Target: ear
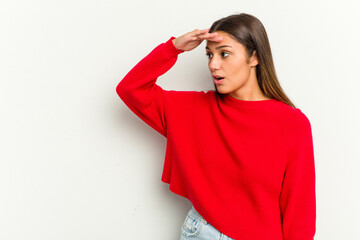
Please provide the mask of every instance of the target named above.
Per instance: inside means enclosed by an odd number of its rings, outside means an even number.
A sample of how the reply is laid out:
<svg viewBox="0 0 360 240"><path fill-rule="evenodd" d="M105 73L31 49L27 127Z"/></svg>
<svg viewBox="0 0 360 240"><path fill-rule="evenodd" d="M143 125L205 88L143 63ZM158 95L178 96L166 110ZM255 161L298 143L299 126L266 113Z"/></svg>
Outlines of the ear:
<svg viewBox="0 0 360 240"><path fill-rule="evenodd" d="M251 66L254 66L258 65L258 61L257 52L258 51L254 50L253 54L250 60Z"/></svg>

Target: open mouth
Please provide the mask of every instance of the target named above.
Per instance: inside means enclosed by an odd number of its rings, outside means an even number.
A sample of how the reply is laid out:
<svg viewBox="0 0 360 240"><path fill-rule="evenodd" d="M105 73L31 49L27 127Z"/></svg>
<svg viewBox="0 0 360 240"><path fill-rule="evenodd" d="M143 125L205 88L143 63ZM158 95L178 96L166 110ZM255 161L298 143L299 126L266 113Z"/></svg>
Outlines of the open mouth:
<svg viewBox="0 0 360 240"><path fill-rule="evenodd" d="M213 76L213 77L215 84L219 84L223 83L224 79L224 77L217 76Z"/></svg>
<svg viewBox="0 0 360 240"><path fill-rule="evenodd" d="M216 80L221 80L225 78L218 75L213 75L213 78Z"/></svg>

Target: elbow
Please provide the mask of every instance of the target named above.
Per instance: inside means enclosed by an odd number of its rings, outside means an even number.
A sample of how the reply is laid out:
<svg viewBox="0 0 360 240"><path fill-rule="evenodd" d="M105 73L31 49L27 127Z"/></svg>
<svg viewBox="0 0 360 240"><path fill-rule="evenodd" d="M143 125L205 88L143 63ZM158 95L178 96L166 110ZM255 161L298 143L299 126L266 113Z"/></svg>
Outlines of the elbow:
<svg viewBox="0 0 360 240"><path fill-rule="evenodd" d="M116 93L120 96L122 89L122 83L121 80L119 84L118 82L118 85L116 87Z"/></svg>
<svg viewBox="0 0 360 240"><path fill-rule="evenodd" d="M126 87L124 84L123 80L121 80L118 84L116 88L116 92L121 99L125 98L124 97L124 95Z"/></svg>
<svg viewBox="0 0 360 240"><path fill-rule="evenodd" d="M128 102L130 99L134 99L136 94L135 93L136 90L135 89L133 85L128 83L125 78L121 80L116 87L116 92L117 94L123 102Z"/></svg>

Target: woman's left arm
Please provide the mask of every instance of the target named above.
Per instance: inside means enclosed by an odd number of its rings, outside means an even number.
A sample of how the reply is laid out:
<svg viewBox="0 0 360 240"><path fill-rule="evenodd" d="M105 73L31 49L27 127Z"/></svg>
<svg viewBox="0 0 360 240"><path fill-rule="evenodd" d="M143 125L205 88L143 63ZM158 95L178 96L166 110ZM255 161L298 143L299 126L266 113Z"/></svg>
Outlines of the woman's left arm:
<svg viewBox="0 0 360 240"><path fill-rule="evenodd" d="M298 109L300 116L300 121L296 128L296 133L293 138L294 144L289 154L280 196L280 205L282 220L283 240L313 240L316 229L316 204L315 181L315 169L313 141L311 125L309 119Z"/></svg>

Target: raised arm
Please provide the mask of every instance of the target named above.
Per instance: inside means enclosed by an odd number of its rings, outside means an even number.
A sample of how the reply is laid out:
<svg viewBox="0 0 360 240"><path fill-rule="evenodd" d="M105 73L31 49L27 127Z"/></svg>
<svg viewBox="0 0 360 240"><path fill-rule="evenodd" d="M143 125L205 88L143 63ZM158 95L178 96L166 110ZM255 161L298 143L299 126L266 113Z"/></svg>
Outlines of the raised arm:
<svg viewBox="0 0 360 240"><path fill-rule="evenodd" d="M219 41L222 39L217 39L216 34L212 33L208 33L208 29L203 30L195 30L183 35L178 38L172 37L164 43L162 43L155 48L145 57L132 68L120 82L116 88L116 92L126 105L139 117L150 126L164 136L167 137L166 117L165 110L166 99L165 96L168 92L156 84L157 78L169 70L175 63L179 54L185 51L189 51L195 48L205 39Z"/></svg>
<svg viewBox="0 0 360 240"><path fill-rule="evenodd" d="M165 91L159 86L156 83L157 78L171 68L176 62L178 54L182 53L183 51L176 49L172 41L176 37L171 37L168 41L159 45L155 48L129 71L116 87L116 92L126 105L139 117L145 122L161 134L166 137L166 124L164 114L164 97Z"/></svg>

